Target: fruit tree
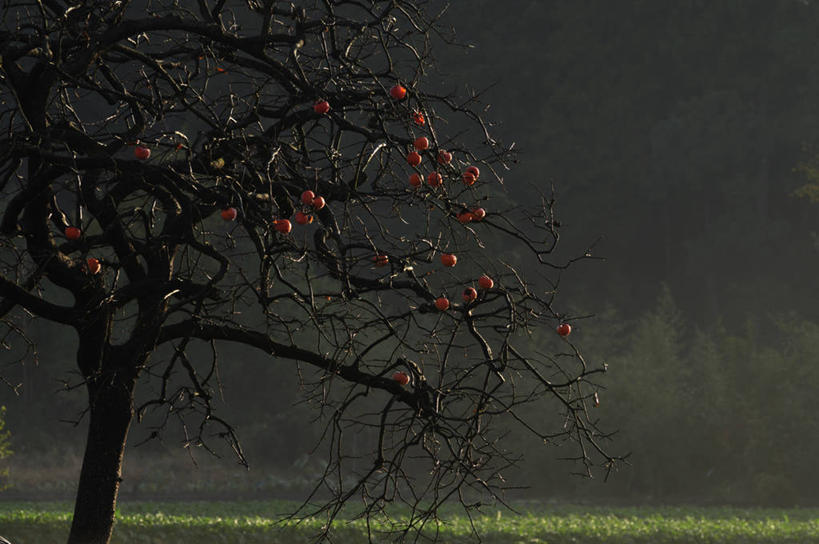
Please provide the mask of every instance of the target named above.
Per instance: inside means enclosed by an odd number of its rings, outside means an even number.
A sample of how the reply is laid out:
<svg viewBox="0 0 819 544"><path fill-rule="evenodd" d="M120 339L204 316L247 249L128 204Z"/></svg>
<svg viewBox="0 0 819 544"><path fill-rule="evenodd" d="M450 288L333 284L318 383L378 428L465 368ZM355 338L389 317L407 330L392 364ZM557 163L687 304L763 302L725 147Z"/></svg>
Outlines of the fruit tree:
<svg viewBox="0 0 819 544"><path fill-rule="evenodd" d="M230 373L230 362L218 359L219 346L232 342L257 348L259 365L275 361L283 372L301 372L305 394L320 407L327 457L326 472L317 476L316 494L330 523L351 498L369 517L391 502L406 502L413 510L402 535L416 535L446 499L458 499L470 509L480 496L501 496L503 470L516 460L500 438L514 424L546 441L573 440L583 470L617 461L600 445L603 438L586 409L595 392L589 377L604 369L586 364L575 345L554 333L554 326L571 320L555 299L560 272L571 263L552 261L559 233L551 194L533 196L524 208L511 205L500 184L512 152L493 138L475 96L460 97L424 80L431 69L431 50L451 42L433 3L416 0L319 0L289 3L269 0L135 0L75 2L42 0L11 3L2 11L0 137L0 317L8 333L25 334L15 321L25 313L77 331L76 363L88 400L88 435L69 540L70 544L103 544L110 540L126 439L133 420L155 413L195 419L188 443L205 446L211 431L230 440L242 460L235 430L214 410L215 367ZM348 471L345 436L354 432L370 444L366 470ZM524 406L542 397L552 399L553 417L530 417ZM189 356L196 343L212 344L212 358ZM536 347L528 335L538 329L549 333Z"/></svg>

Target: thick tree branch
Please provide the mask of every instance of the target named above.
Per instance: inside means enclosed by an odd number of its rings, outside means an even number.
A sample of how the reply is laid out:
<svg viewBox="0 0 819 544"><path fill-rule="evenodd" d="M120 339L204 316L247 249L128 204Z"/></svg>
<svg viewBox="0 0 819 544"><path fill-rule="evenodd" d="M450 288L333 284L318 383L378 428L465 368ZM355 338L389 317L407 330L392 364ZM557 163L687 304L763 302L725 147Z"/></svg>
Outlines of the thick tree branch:
<svg viewBox="0 0 819 544"><path fill-rule="evenodd" d="M21 306L32 313L48 320L64 324L73 325L77 318L77 313L73 308L56 305L28 292L15 283L8 280L4 277L0 275L0 294L3 298L0 302L0 317L12 309L16 305Z"/></svg>
<svg viewBox="0 0 819 544"><path fill-rule="evenodd" d="M408 391L387 377L370 374L358 370L357 365L342 365L334 360L297 346L276 342L264 333L225 325L203 323L197 320L187 320L182 322L164 326L160 331L157 342L158 345L175 339L192 338L207 340L222 340L241 344L258 349L273 356L303 362L337 375L345 380L372 388L385 390L411 406L421 409L429 409L428 403L420 396Z"/></svg>

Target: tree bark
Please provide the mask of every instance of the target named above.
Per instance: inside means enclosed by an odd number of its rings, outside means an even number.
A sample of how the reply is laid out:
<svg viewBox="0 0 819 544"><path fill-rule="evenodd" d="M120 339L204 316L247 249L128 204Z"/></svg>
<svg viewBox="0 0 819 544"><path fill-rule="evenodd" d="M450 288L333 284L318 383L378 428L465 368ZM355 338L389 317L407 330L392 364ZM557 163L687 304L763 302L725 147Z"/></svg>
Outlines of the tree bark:
<svg viewBox="0 0 819 544"><path fill-rule="evenodd" d="M88 390L91 398L90 419L84 457L79 482L72 525L68 544L108 544L112 531L117 497L121 476L121 468L127 435L133 414L133 384L120 383L116 378L101 384L89 385Z"/></svg>
<svg viewBox="0 0 819 544"><path fill-rule="evenodd" d="M128 432L134 413L133 395L139 366L121 353L112 353L110 349L106 349L107 341L104 325L95 329L100 335L91 334L81 339L78 361L87 381L90 418L87 439L75 503L75 509L68 544L108 544L112 533L124 451Z"/></svg>

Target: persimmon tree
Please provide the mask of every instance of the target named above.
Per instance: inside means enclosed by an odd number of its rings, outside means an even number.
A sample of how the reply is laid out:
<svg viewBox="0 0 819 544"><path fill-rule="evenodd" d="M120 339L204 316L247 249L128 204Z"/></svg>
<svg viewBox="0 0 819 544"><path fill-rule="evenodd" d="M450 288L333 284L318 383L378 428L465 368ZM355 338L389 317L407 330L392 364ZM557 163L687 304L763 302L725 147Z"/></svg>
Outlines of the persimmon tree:
<svg viewBox="0 0 819 544"><path fill-rule="evenodd" d="M304 395L318 407L327 465L306 505L319 501L330 525L344 503L356 502L368 519L393 502L407 503L414 513L397 529L402 537L417 535L443 502L454 498L473 509L481 496L503 497L503 471L517 460L503 445L503 437L514 424L548 442L573 441L583 470L615 464L587 408L596 401L592 377L605 369L588 365L559 324L566 321L555 298L561 273L573 260L553 261L558 232L551 193L535 194L525 206L513 205L501 186L512 151L494 139L476 96L442 92L440 82L426 83L433 47L450 43L435 4L413 0L327 0L294 4L269 0L180 2L168 0L69 3L58 0L7 3L0 40L2 71L0 314L8 333L25 334L18 318L31 315L77 331L76 363L88 398L88 432L69 544L107 543L110 538L126 440L132 420L152 415L189 421L186 444L208 446L212 436L226 438L244 461L235 430L215 410L216 371L230 372L230 362L218 358L219 348L227 341L257 348L259 365L274 364L301 377ZM524 407L544 397L551 413L534 417ZM545 327L553 340L535 346L529 334ZM355 468L345 436L359 435ZM210 345L210 357L190 356L197 344ZM361 457L361 442L369 442L369 456Z"/></svg>

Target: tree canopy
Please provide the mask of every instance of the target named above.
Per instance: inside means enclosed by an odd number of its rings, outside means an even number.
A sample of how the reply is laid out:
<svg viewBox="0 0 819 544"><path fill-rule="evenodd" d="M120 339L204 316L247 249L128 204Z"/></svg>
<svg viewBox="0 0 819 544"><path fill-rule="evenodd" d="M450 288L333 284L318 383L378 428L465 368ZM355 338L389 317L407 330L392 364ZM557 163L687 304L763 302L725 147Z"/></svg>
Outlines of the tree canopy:
<svg viewBox="0 0 819 544"><path fill-rule="evenodd" d="M556 299L564 270L589 252L559 261L552 256L560 231L551 191L533 189L526 206L518 206L501 191L512 149L494 139L477 95L451 94L425 82L433 51L452 41L432 7L416 1L232 2L89 2L74 7L55 0L8 7L0 36L2 100L0 315L9 334L26 334L14 321L21 311L76 330L78 379L65 384L88 392L88 437L69 543L105 543L110 537L125 442L132 419L153 418L156 437L171 419L184 425L187 445L211 448L213 438L225 439L244 463L236 430L214 408L220 373L231 372L230 361L218 356L225 341L254 347L283 372L298 373L305 399L316 406L329 461L310 499L321 499L330 523L348 500L357 498L363 515L372 516L394 501L408 504L414 513L399 534L416 535L447 499L456 498L471 509L485 496L502 499L503 471L517 459L502 443L509 426L518 425L546 442L572 441L577 449L572 457L586 474L598 463L610 471L619 458L603 449L606 437L587 410L596 400L593 377L606 369L585 359L569 338L571 318ZM368 443L364 461L349 471L351 433ZM555 418L534 417L520 408L546 396ZM541 328L557 329L549 346L535 346L526 338ZM135 403L136 388L150 390L149 401ZM210 354L191 356L199 342L209 346Z"/></svg>

